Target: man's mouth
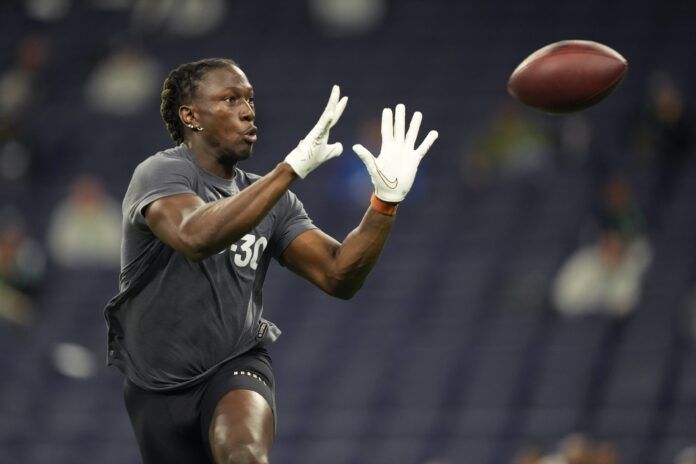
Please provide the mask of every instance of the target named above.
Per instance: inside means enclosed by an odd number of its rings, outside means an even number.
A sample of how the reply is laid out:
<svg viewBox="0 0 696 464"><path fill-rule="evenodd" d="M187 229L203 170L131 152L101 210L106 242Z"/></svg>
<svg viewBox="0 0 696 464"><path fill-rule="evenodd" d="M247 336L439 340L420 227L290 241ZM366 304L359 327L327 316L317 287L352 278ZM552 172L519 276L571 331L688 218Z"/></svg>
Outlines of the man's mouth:
<svg viewBox="0 0 696 464"><path fill-rule="evenodd" d="M250 128L250 129L243 133L244 139L249 143L255 143L257 140L257 126L256 128L255 126Z"/></svg>

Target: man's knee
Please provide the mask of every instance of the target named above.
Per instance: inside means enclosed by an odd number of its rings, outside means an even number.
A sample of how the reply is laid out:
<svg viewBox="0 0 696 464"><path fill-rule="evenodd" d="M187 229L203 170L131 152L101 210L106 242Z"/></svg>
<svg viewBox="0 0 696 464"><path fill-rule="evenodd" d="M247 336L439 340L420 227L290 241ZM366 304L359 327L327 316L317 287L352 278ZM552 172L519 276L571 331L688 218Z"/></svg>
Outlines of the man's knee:
<svg viewBox="0 0 696 464"><path fill-rule="evenodd" d="M233 430L223 422L214 424L210 431L210 442L212 453L215 458L215 464L268 464L269 460L268 456L271 442L266 434L262 431L241 423L236 424Z"/></svg>
<svg viewBox="0 0 696 464"><path fill-rule="evenodd" d="M226 445L219 455L224 459L216 464L267 464L269 463L267 451L263 447L253 443L243 444L239 443L239 444Z"/></svg>

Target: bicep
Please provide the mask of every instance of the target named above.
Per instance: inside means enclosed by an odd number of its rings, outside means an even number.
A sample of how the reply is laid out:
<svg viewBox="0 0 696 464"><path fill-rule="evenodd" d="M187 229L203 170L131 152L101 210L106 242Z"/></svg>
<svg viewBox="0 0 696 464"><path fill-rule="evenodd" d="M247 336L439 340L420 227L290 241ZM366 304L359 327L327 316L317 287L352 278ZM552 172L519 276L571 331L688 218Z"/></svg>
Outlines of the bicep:
<svg viewBox="0 0 696 464"><path fill-rule="evenodd" d="M289 269L313 283L323 290L329 292L332 287L332 266L340 243L329 235L318 229L311 229L301 234L291 242L282 254L279 260Z"/></svg>
<svg viewBox="0 0 696 464"><path fill-rule="evenodd" d="M201 198L194 194L187 193L168 196L157 199L143 209L143 214L150 229L161 241L178 251L182 252L186 252L186 243L185 238L182 233L182 224L191 213L205 204Z"/></svg>

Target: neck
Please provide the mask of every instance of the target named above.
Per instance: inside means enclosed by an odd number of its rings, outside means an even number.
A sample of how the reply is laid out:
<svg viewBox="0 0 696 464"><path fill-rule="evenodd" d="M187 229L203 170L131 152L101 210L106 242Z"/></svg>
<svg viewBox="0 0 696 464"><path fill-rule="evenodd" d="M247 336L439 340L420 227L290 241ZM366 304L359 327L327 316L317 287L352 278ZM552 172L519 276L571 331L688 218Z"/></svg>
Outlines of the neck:
<svg viewBox="0 0 696 464"><path fill-rule="evenodd" d="M192 154L196 162L201 168L218 177L231 180L234 176L236 163L237 160L232 156L214 149L208 146L203 146L199 143L193 140L187 140L185 143Z"/></svg>

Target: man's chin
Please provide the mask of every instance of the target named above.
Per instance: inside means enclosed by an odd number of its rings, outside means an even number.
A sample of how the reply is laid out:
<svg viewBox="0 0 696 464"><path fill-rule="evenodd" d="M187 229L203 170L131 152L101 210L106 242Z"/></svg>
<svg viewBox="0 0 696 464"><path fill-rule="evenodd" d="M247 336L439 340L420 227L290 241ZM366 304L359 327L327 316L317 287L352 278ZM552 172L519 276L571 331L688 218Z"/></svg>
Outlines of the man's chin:
<svg viewBox="0 0 696 464"><path fill-rule="evenodd" d="M243 147L235 147L227 152L226 157L235 162L243 161L249 158L253 155L253 146L248 145Z"/></svg>
<svg viewBox="0 0 696 464"><path fill-rule="evenodd" d="M237 158L241 161L245 160L253 156L253 145L250 145L248 148L241 150Z"/></svg>

